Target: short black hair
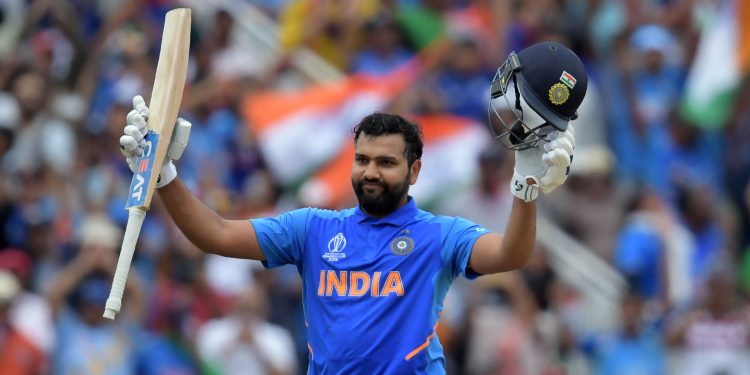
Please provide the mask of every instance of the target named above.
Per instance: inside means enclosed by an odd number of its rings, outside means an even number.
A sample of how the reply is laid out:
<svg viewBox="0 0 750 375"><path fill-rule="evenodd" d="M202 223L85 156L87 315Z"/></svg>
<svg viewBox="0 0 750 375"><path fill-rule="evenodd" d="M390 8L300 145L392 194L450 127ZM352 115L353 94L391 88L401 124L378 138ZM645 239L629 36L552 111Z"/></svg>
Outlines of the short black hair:
<svg viewBox="0 0 750 375"><path fill-rule="evenodd" d="M410 167L416 160L421 159L423 147L422 133L419 125L406 119L399 115L376 112L363 118L353 129L355 145L361 134L368 136L377 136L393 134L402 134L406 144L404 154Z"/></svg>

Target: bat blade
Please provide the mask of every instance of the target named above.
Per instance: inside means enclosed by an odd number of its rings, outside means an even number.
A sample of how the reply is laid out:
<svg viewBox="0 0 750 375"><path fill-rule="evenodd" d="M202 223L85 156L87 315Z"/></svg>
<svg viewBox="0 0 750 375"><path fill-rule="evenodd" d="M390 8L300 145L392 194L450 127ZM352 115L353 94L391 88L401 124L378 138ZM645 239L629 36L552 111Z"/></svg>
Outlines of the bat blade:
<svg viewBox="0 0 750 375"><path fill-rule="evenodd" d="M120 309L126 281L139 233L147 211L149 209L160 170L165 158L180 106L186 77L189 53L191 14L190 9L180 8L167 12L159 56L149 107L148 124L149 132L146 136L146 144L143 155L135 160L135 169L126 205L129 215L124 238L108 300L105 307L104 317L113 320Z"/></svg>
<svg viewBox="0 0 750 375"><path fill-rule="evenodd" d="M143 156L136 159L136 169L132 181L126 208L137 207L147 210L150 206L161 165L163 164L180 107L186 78L189 53L191 17L191 10L183 7L169 11L166 16L161 45L159 58L149 105L148 124L149 132L146 137L146 145Z"/></svg>

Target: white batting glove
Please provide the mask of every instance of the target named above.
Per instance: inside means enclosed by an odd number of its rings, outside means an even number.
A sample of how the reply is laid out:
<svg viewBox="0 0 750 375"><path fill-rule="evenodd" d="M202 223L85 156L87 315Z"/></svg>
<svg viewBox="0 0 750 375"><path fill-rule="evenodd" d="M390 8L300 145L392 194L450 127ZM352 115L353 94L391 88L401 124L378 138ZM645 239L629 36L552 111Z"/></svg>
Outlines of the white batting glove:
<svg viewBox="0 0 750 375"><path fill-rule="evenodd" d="M135 157L143 154L144 149L146 142L144 138L148 132L147 124L148 112L148 108L142 96L138 95L133 98L133 109L128 114L126 118L126 125L124 128L124 134L120 139L120 148L131 170L135 172ZM192 124L188 121L182 118L178 118L174 129L163 165L161 167L159 177L155 186L156 188L160 188L170 183L178 175L172 160L179 160L187 145Z"/></svg>
<svg viewBox="0 0 750 375"><path fill-rule="evenodd" d="M529 149L516 151L514 174L510 184L511 193L520 199L529 202L536 199L540 190L546 194L550 193L565 182L569 173L575 146L575 142L573 126L569 124L565 132L553 131L546 136L548 142L540 141L537 146Z"/></svg>

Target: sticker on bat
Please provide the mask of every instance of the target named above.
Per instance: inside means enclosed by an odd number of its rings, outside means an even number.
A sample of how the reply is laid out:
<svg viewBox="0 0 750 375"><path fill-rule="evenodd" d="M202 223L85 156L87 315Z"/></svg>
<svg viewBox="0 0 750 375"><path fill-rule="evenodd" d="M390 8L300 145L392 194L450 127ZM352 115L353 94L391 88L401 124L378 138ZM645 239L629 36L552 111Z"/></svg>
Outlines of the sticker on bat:
<svg viewBox="0 0 750 375"><path fill-rule="evenodd" d="M142 206L146 197L146 190L149 185L151 173L155 159L156 149L159 139L159 134L150 130L144 138L146 142L142 156L135 157L135 169L128 195L128 199L126 205L126 209L133 207Z"/></svg>

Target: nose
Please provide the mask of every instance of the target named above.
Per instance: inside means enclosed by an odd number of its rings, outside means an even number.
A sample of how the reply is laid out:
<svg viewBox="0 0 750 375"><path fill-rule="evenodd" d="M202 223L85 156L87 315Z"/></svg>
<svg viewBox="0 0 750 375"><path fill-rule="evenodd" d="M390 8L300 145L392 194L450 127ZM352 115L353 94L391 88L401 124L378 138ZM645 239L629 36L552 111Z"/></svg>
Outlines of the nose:
<svg viewBox="0 0 750 375"><path fill-rule="evenodd" d="M375 163L373 162L369 162L365 167L363 173L363 178L367 180L378 180L380 176L379 177L379 172L377 167Z"/></svg>

